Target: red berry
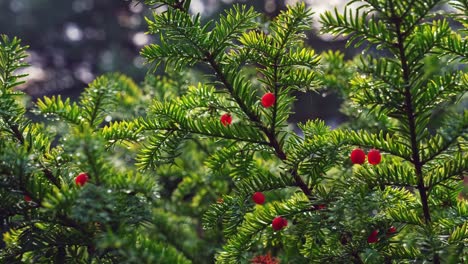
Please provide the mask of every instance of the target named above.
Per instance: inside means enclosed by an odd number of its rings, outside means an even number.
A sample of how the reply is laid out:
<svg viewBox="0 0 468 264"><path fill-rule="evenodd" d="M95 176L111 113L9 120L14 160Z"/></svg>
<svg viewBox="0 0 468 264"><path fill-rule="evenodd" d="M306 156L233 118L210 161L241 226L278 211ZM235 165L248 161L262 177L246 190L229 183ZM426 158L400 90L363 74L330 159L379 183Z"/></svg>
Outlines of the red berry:
<svg viewBox="0 0 468 264"><path fill-rule="evenodd" d="M350 157L353 164L363 164L365 161L366 157L365 153L362 149L358 148L356 149L355 149L351 152Z"/></svg>
<svg viewBox="0 0 468 264"><path fill-rule="evenodd" d="M268 108L274 105L276 100L276 98L274 94L270 92L267 93L262 96L261 100L261 104L266 108Z"/></svg>
<svg viewBox="0 0 468 264"><path fill-rule="evenodd" d="M256 204L260 204L260 205L265 203L265 195L261 192L256 192L252 195L252 199Z"/></svg>
<svg viewBox="0 0 468 264"><path fill-rule="evenodd" d="M75 179L75 181L76 185L81 186L83 186L89 179L88 175L85 173L83 172L79 174Z"/></svg>
<svg viewBox="0 0 468 264"><path fill-rule="evenodd" d="M274 218L272 222L272 226L273 230L278 231L282 229L288 225L288 224L287 220L280 216L279 216L275 218Z"/></svg>
<svg viewBox="0 0 468 264"><path fill-rule="evenodd" d="M315 209L317 210L321 210L326 208L326 205L325 204L321 204L319 205L315 205Z"/></svg>
<svg viewBox="0 0 468 264"><path fill-rule="evenodd" d="M255 256L255 257L251 259L251 264L278 264L281 262L276 258L271 256L269 252L267 255L263 255Z"/></svg>
<svg viewBox="0 0 468 264"><path fill-rule="evenodd" d="M392 226L387 230L387 234L393 234L397 232L397 231L396 227Z"/></svg>
<svg viewBox="0 0 468 264"><path fill-rule="evenodd" d="M381 161L381 155L379 151L380 150L373 149L369 151L367 155L368 159L368 162L373 165L376 165L380 163Z"/></svg>
<svg viewBox="0 0 468 264"><path fill-rule="evenodd" d="M27 202L31 202L32 200L32 198L30 196L26 195L24 195L24 200Z"/></svg>
<svg viewBox="0 0 468 264"><path fill-rule="evenodd" d="M373 232L368 236L367 241L369 244L378 242L378 230L373 230L375 231L371 231Z"/></svg>
<svg viewBox="0 0 468 264"><path fill-rule="evenodd" d="M224 113L226 114L223 114L220 118L221 123L225 126L227 126L231 124L232 122L232 116L228 113Z"/></svg>

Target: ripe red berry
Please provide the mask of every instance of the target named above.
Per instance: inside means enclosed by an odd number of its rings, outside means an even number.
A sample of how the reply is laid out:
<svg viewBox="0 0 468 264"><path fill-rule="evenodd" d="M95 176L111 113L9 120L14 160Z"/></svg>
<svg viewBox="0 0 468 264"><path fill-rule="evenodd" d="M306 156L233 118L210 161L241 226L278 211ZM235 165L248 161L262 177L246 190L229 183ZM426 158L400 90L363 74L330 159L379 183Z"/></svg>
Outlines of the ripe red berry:
<svg viewBox="0 0 468 264"><path fill-rule="evenodd" d="M256 192L252 195L252 199L256 204L260 204L260 205L265 203L265 195L261 192Z"/></svg>
<svg viewBox="0 0 468 264"><path fill-rule="evenodd" d="M315 209L318 210L322 210L326 208L326 204L321 204L319 205L315 205Z"/></svg>
<svg viewBox="0 0 468 264"><path fill-rule="evenodd" d="M379 164L381 161L381 155L379 151L380 150L372 149L368 152L367 156L369 164L375 165Z"/></svg>
<svg viewBox="0 0 468 264"><path fill-rule="evenodd" d="M267 255L262 255L256 256L251 259L251 264L280 264L280 261L276 258L271 256L269 252Z"/></svg>
<svg viewBox="0 0 468 264"><path fill-rule="evenodd" d="M378 230L373 230L375 231L371 231L373 232L368 236L367 241L369 244L378 242Z"/></svg>
<svg viewBox="0 0 468 264"><path fill-rule="evenodd" d="M287 227L288 226L288 222L287 219L283 218L283 227Z"/></svg>
<svg viewBox="0 0 468 264"><path fill-rule="evenodd" d="M75 179L75 181L76 185L81 186L83 186L89 179L88 175L85 173L83 172L79 174Z"/></svg>
<svg viewBox="0 0 468 264"><path fill-rule="evenodd" d="M30 196L26 195L24 195L24 200L27 202L31 202L32 200L32 198Z"/></svg>
<svg viewBox="0 0 468 264"><path fill-rule="evenodd" d="M397 231L396 227L392 226L387 230L387 234L393 234L397 232Z"/></svg>
<svg viewBox="0 0 468 264"><path fill-rule="evenodd" d="M272 226L273 230L278 231L282 229L288 225L288 221L282 217L281 216L277 216L279 217L274 218L272 222Z"/></svg>
<svg viewBox="0 0 468 264"><path fill-rule="evenodd" d="M231 124L232 122L232 116L228 113L223 114L220 118L220 122L225 126L227 126Z"/></svg>
<svg viewBox="0 0 468 264"><path fill-rule="evenodd" d="M266 108L268 108L274 105L276 101L276 98L274 94L270 92L269 92L265 94L264 94L261 99L261 104Z"/></svg>
<svg viewBox="0 0 468 264"><path fill-rule="evenodd" d="M351 152L350 157L353 164L363 164L365 161L366 157L365 153L362 149L358 148L356 149L355 149Z"/></svg>

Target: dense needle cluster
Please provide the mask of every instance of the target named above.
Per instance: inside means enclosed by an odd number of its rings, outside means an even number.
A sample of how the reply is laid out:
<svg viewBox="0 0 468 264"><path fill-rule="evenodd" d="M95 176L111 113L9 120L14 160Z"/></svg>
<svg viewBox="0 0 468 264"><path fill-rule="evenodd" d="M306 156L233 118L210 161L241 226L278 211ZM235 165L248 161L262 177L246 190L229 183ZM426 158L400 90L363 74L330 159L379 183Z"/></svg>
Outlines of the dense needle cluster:
<svg viewBox="0 0 468 264"><path fill-rule="evenodd" d="M303 1L284 10L275 18L267 22L252 8L237 4L222 13L215 22L190 13L190 0L142 1L155 9L147 19L149 34L154 34L158 42L145 46L140 53L156 73L164 71L163 77L150 73L140 86L121 74L109 74L95 79L77 100L63 99L59 96L44 97L35 102L36 112L53 117L50 123L37 123L29 118L18 86L24 76L20 74L27 54L18 39L0 38L0 225L3 240L0 244L0 259L7 263L33 262L152 263L243 263L252 256L251 263L467 263L468 204L462 195L462 181L468 169L467 145L468 113L464 108L468 75L465 70L468 56L465 33L453 29L449 21L459 21L458 27L466 27L468 2L457 0L448 3L458 10L457 15L433 13L443 1L396 0L356 1L341 14L337 11L321 13L322 33L349 36L349 45L365 45L364 52L348 62L340 51L317 53L305 43L312 26L312 12ZM349 119L333 129L321 120L309 120L293 128L289 122L298 93L319 90L339 95L343 101L340 111ZM203 64L203 76L191 70ZM77 170L87 171L76 175Z"/></svg>

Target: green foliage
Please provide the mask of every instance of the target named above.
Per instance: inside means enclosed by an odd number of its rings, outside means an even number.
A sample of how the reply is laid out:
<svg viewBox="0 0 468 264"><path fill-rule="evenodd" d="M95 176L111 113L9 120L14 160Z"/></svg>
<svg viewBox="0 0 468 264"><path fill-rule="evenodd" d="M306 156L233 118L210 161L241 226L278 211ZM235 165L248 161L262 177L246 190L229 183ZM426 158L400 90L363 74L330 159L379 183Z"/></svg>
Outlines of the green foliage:
<svg viewBox="0 0 468 264"><path fill-rule="evenodd" d="M229 239L224 247L224 251L219 254L216 260L223 263L238 263L240 260L242 255L251 245L253 236L263 229L270 225L271 221L274 217L279 215L289 217L294 215L309 207L308 200L304 195L297 195L281 203L271 203L262 207L257 207L255 211L244 216L244 221L241 226L237 230L237 234L235 234Z"/></svg>
<svg viewBox="0 0 468 264"><path fill-rule="evenodd" d="M3 36L0 43L1 101L0 185L2 234L5 244L1 245L0 258L7 263L69 263L119 263L123 261L127 263L191 263L182 250L178 250L166 240L155 242L150 234L159 234L157 226L148 224L160 214L152 210L158 203L158 185L150 175L137 172L133 165L117 166L126 162L119 152L106 152L109 146L114 145L109 135L101 128L105 119L124 116L114 112L141 102L141 92L132 81L121 75L110 75L98 78L84 92L78 103L73 103L68 99L63 101L60 96L38 100L37 107L42 114L54 117L47 127L33 122L23 115L26 111L21 102L25 95L12 89L21 83L22 75L15 75L15 71L27 65L20 62L26 55L18 39L11 39ZM89 182L82 187L75 186L74 177L84 170L89 176ZM195 233L184 232L179 237L196 237ZM127 140L128 132L119 136Z"/></svg>
<svg viewBox="0 0 468 264"><path fill-rule="evenodd" d="M370 0L349 2L362 5L354 10L348 6L342 15L338 11L322 13L323 32L349 36L348 45L366 45L363 54L348 62L340 52L328 52L318 55L303 43L312 21L311 12L303 2L289 7L270 22L259 21L260 13L237 4L214 22L188 13L190 1L143 1L156 8L151 18L147 18L149 33L159 35L159 43L146 46L141 53L154 70L164 64L166 76L148 76L140 88L131 80L120 74L103 75L91 83L77 103L57 96L38 100L37 107L42 114L55 117L47 126L34 123L24 116L25 110L12 90L22 76L13 77L14 70L25 66L17 61L24 57L24 50L17 40L2 39L0 63L2 76L0 161L2 221L7 223L4 236L6 244L0 256L10 262L45 262L52 259L59 263L76 259L82 262L180 263L245 263L256 256L270 253L285 263L407 263L411 262L466 263L468 204L460 195L467 170L467 112L464 108L468 78L466 71L466 36L455 31L447 20L431 11L443 1ZM329 88L344 98L342 109L352 120L333 130L319 119L298 124L299 131L291 131L287 123L297 91L313 91ZM352 165L348 154L356 147L366 150L377 149L383 155L380 164ZM84 187L74 186L74 175L86 171L91 178ZM288 219L288 226L279 231L269 227L276 216ZM452 17L464 23L466 16L465 1L453 1L453 5L463 12ZM262 107L261 96L269 91L277 98L272 107ZM266 204L255 205L251 197L257 191L266 196ZM219 121L222 114L230 114L234 120L228 125ZM190 68L203 64L206 75L201 76ZM439 58L448 64L443 67L432 67ZM17 201L23 195L31 196L32 202Z"/></svg>
<svg viewBox="0 0 468 264"><path fill-rule="evenodd" d="M427 252L427 258L436 263L449 259L462 262L463 257L455 260L451 247L459 249L466 246L466 242L460 241L452 244L441 237L449 237L450 230L440 230L435 227L441 221L446 221L447 214L444 209L437 209L444 203L449 211L459 191L458 182L467 170L463 149L466 144L466 113L456 113L446 107L460 100L466 91L464 83L466 72L447 69L431 75L421 74L426 68L426 57L432 53L463 59L463 52L459 53L464 41L463 37L457 36L445 20L433 16L430 11L442 1L368 1L356 11L346 10L344 14L327 12L322 15L323 30L335 34L351 34L349 43L354 42L357 47L368 40L367 50L376 45L376 50L383 50L385 55L377 57L371 53L361 57L358 64L358 73L350 81L349 97L359 107L369 109L369 113L378 116L388 116L392 121L378 134L370 134L366 132L337 132L336 140L366 147L374 147L399 157L395 158L384 156L383 162L374 168L363 167L356 171L355 175L370 187L398 186L416 190L420 204L413 208L401 207L388 211L388 215L393 221L423 227L424 229L407 230L411 235L403 241L414 239L424 246L418 249L420 253L408 255L404 252L394 252L391 259L417 259L419 254ZM445 120L434 127L435 118ZM463 216L459 221L467 221ZM386 254L382 247L382 254Z"/></svg>

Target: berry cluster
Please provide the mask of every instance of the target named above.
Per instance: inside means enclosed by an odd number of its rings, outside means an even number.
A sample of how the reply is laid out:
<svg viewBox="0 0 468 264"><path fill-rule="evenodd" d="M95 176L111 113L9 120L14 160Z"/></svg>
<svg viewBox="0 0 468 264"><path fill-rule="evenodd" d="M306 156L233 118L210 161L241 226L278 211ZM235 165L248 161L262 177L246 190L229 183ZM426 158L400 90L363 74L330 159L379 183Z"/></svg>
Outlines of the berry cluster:
<svg viewBox="0 0 468 264"><path fill-rule="evenodd" d="M368 235L367 241L369 244L376 243L379 241L379 231L377 230L373 230L369 236ZM392 226L391 227L387 229L386 234L387 238L388 237L396 233L397 231L396 227Z"/></svg>
<svg viewBox="0 0 468 264"><path fill-rule="evenodd" d="M278 264L281 262L276 258L271 256L269 252L267 255L263 255L255 256L255 257L251 259L251 264Z"/></svg>
<svg viewBox="0 0 468 264"><path fill-rule="evenodd" d="M358 148L352 151L350 155L351 162L354 164L360 164L360 165L364 164L366 160L366 155L365 153L362 149ZM382 158L379 150L375 149L371 149L367 154L367 161L372 165L376 165L380 163ZM379 231L377 230L373 230L369 236L368 235L367 241L369 244L376 243L379 241ZM392 228L391 226L387 231L387 236L388 236L398 231L396 229L393 225Z"/></svg>
<svg viewBox="0 0 468 264"><path fill-rule="evenodd" d="M350 158L353 164L364 164L366 160L366 153L362 149L358 148L351 151ZM276 102L276 95L270 92L266 92L261 99L261 105L266 108L273 106ZM367 160L370 164L375 165L379 164L381 161L381 155L378 149L371 149L367 154ZM288 225L288 221L284 218L280 216L276 216L272 221L272 226L273 230L278 231L283 229ZM263 205L266 201L265 196L262 192L256 192L252 195L252 199L254 203L259 205ZM220 121L223 126L231 125L233 119L230 113L225 113L220 117ZM378 237L379 233L378 230L374 230L369 236L367 240L368 243L375 243L379 241ZM78 180L81 174L75 180L77 184L82 186L89 179L85 173L85 178ZM387 235L392 234L396 232L396 228L391 226L387 232ZM326 205L323 204L315 206L315 210L321 210L326 208Z"/></svg>
<svg viewBox="0 0 468 264"><path fill-rule="evenodd" d="M280 216L276 216L272 221L272 226L273 230L278 231L282 229L288 225L288 221L284 218ZM252 199L254 202L255 203L259 205L263 205L264 204L266 200L265 195L261 192L256 192L252 195ZM325 205L319 205L320 209L324 209L325 207Z"/></svg>
<svg viewBox="0 0 468 264"><path fill-rule="evenodd" d="M366 155L364 151L362 149L358 148L352 151L350 155L350 158L353 164L364 164L366 159ZM375 165L379 164L381 162L381 158L382 158L380 153L379 150L375 149L371 149L368 153L367 155L367 159L370 164Z"/></svg>
<svg viewBox="0 0 468 264"><path fill-rule="evenodd" d="M261 99L261 103L263 107L268 108L274 105L276 101L276 95L270 92L268 92L264 94ZM220 122L221 122L223 126L227 126L231 124L232 122L232 116L228 113L224 113L220 118Z"/></svg>

